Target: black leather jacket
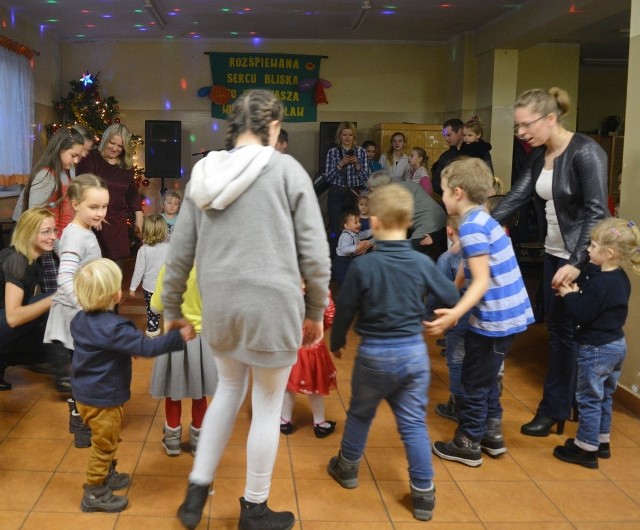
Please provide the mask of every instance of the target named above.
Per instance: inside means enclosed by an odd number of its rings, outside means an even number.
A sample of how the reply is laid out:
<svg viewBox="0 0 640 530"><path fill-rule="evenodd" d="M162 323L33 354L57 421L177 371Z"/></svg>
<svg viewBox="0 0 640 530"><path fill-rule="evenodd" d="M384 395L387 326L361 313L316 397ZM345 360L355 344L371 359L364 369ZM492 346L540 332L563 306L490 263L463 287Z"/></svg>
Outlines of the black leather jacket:
<svg viewBox="0 0 640 530"><path fill-rule="evenodd" d="M553 199L560 230L566 248L571 254L567 262L576 267L581 268L589 262L587 250L590 242L590 234L593 227L599 220L609 216L607 208L607 156L601 147L592 139L576 132L564 152L554 160L552 188ZM493 217L500 222L513 214L533 197L543 242L546 232L545 201L535 193L535 184L544 166L544 158L545 148L533 153L523 173L504 198L492 212Z"/></svg>

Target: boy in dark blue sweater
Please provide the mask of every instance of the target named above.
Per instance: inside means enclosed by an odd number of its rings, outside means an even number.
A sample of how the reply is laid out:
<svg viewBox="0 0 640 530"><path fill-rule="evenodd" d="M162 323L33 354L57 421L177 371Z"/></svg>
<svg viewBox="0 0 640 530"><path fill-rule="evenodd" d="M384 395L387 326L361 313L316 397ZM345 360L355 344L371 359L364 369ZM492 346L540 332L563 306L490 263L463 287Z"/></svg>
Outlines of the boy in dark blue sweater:
<svg viewBox="0 0 640 530"><path fill-rule="evenodd" d="M71 321L71 332L74 342L74 351L71 380L78 409L84 423L90 427L92 444L87 467L87 477L81 507L84 512L119 512L125 509L128 503L127 496L114 496L112 491L127 488L131 478L126 474L118 474L115 469L115 457L120 435L124 403L130 399L130 388L132 373L132 356L150 357L182 349L185 341L195 337L193 328L187 324L179 330L173 330L163 336L147 340L131 321L112 312L113 308L121 299L122 273L114 261L103 258L88 263L77 272L74 281L74 291L83 309Z"/></svg>
<svg viewBox="0 0 640 530"><path fill-rule="evenodd" d="M348 330L355 317L355 330L362 338L355 361L352 378L352 395L340 451L328 464L328 473L344 488L355 488L358 484L358 468L366 443L370 427L380 401L386 400L392 408L404 443L408 461L414 517L420 520L430 520L435 503L435 491L428 433L425 419L430 376L429 359L423 335L426 296L429 291L447 307L454 305L459 297L458 290L436 267L430 258L413 250L405 236L413 218L413 198L407 189L396 183L377 187L370 197L370 223L377 242L376 251L352 262L339 296L331 337L331 350L337 358L341 358Z"/></svg>

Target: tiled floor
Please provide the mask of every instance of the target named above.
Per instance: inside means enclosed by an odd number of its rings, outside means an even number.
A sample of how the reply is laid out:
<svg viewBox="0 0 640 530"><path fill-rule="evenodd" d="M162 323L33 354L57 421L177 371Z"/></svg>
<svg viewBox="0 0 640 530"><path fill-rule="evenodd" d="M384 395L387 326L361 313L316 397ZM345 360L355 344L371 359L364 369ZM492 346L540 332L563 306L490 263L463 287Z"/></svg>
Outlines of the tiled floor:
<svg viewBox="0 0 640 530"><path fill-rule="evenodd" d="M360 475L360 486L354 490L341 489L325 472L327 461L337 451L350 393L350 374L357 337L350 335L348 354L338 363L339 391L326 400L327 418L339 421L335 435L319 440L313 436L310 410L303 396L296 402L295 419L299 430L281 440L269 504L275 509L289 509L296 514L296 529L409 530L414 528L487 529L640 529L640 420L623 407L615 406L612 439L612 459L600 461L600 469L592 470L560 462L552 456L552 448L575 434L576 423L569 423L562 437L554 434L546 438L523 437L519 432L520 425L531 418L540 396L546 350L545 326L535 325L517 339L507 362L503 400L505 437L509 452L497 460L485 456L482 467L472 468L434 458L438 502L431 523L420 523L411 517L405 456L389 407L382 406L372 428ZM180 529L175 513L182 499L193 457L187 452L173 459L165 456L161 443L164 414L162 403L146 393L153 360L136 359L134 365L131 401L126 404L118 469L133 474L128 509L120 514L84 514L79 509L87 450L74 448L67 426L68 416L64 397L54 391L48 377L18 367L7 369L7 378L15 385L13 391L0 393L0 529L48 529ZM235 529L239 511L238 498L244 492L245 446L250 410L244 406L219 470L213 499L205 508L205 517L198 528ZM432 413L434 404L448 397L446 364L432 338L428 338L433 369L428 420L432 440L451 438L455 424ZM140 297L125 301L120 311L144 327L144 311Z"/></svg>

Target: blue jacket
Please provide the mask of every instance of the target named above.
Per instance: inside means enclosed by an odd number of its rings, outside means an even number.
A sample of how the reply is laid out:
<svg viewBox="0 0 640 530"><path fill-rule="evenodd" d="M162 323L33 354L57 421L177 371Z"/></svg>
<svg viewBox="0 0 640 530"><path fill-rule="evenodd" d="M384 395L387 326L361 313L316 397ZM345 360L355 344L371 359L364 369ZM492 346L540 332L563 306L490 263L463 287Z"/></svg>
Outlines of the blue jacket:
<svg viewBox="0 0 640 530"><path fill-rule="evenodd" d="M88 313L80 310L71 322L71 332L74 342L71 382L75 399L81 403L97 407L109 407L120 406L130 399L130 389L132 374L132 356L154 357L161 354L183 349L184 343L178 330L172 330L168 334L149 340L135 326L132 321L111 312Z"/></svg>

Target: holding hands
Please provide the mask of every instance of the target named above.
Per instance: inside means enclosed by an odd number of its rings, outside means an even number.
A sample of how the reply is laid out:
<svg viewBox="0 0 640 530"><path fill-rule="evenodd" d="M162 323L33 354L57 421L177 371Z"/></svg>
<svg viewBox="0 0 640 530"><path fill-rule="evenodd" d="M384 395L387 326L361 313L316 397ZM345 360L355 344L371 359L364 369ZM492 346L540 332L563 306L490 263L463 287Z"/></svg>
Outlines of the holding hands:
<svg viewBox="0 0 640 530"><path fill-rule="evenodd" d="M194 339L196 336L196 334L192 324L182 317L181 319L169 321L165 321L164 328L166 332L173 329L178 329L184 341L187 342Z"/></svg>
<svg viewBox="0 0 640 530"><path fill-rule="evenodd" d="M563 282L557 289L558 293L557 294L563 298L566 294L579 291L579 288L576 282Z"/></svg>

